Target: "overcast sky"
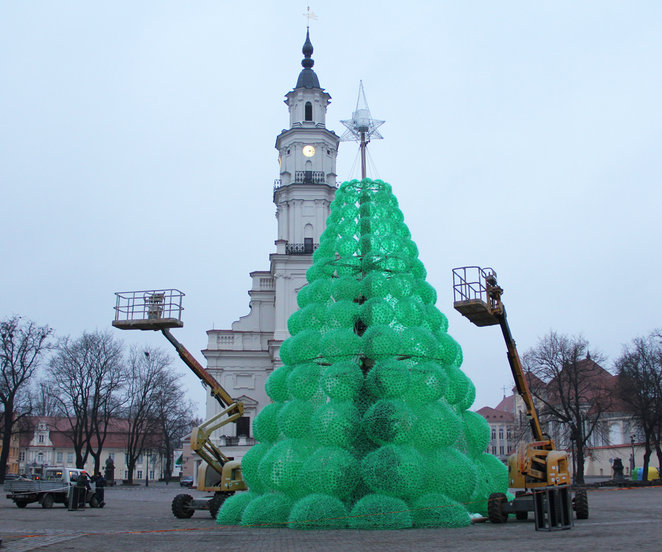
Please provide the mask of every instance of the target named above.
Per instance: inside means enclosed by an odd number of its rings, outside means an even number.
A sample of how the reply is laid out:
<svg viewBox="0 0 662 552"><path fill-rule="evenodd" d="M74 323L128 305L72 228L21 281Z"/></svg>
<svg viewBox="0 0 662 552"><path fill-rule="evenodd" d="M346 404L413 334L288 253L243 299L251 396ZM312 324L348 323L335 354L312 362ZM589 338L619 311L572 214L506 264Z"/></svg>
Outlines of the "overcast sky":
<svg viewBox="0 0 662 552"><path fill-rule="evenodd" d="M475 264L496 268L514 336L522 353L550 330L584 337L613 364L623 344L662 325L660 232L662 111L662 3L655 1L456 1L404 2L335 0L310 6L319 19L310 23L316 74L332 98L326 125L339 134L354 108L361 78L373 116L388 121L381 129L385 139L369 145L377 176L391 183L438 298L437 306L450 317L450 332L464 348L464 370L478 388L476 407L495 406L513 384L498 328L476 328L452 309L451 268ZM276 235L272 187L278 171L275 137L289 122L283 96L296 84L305 36L305 2L147 1L4 1L0 1L0 318L16 313L54 328L59 336L111 328L115 291L176 287L185 292L185 328L175 333L201 360L208 328L225 328L248 311L249 271L268 269ZM338 159L339 181L355 177L356 143L342 143ZM139 345L169 347L160 333L111 331L118 337ZM186 376L190 395L203 408L204 396L194 376Z"/></svg>

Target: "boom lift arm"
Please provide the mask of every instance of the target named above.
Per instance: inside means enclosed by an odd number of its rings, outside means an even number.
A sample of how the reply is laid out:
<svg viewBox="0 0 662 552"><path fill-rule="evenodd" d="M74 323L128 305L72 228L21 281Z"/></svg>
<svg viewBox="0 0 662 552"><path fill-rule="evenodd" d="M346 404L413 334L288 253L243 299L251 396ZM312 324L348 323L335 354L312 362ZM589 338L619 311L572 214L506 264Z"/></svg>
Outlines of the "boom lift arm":
<svg viewBox="0 0 662 552"><path fill-rule="evenodd" d="M244 414L244 405L239 401L234 401L223 387L216 380L171 333L168 328L162 328L161 332L174 347L182 360L210 391L211 395L222 407L222 411L192 430L191 439L191 449L201 457L216 471L222 476L223 466L232 459L226 455L212 443L210 436L217 429L229 423L234 422Z"/></svg>

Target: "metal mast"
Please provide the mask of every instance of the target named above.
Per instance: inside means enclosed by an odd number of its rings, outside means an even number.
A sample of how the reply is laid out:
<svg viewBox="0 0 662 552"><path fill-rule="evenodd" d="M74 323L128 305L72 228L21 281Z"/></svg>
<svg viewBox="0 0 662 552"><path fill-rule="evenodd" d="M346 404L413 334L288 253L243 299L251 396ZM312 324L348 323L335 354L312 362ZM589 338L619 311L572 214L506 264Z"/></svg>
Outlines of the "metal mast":
<svg viewBox="0 0 662 552"><path fill-rule="evenodd" d="M361 163L361 178L366 179L366 148L371 139L384 139L377 129L386 121L373 119L368 106L363 87L362 80L360 84L356 108L350 120L342 120L341 122L348 130L341 137L341 141L357 141L360 143Z"/></svg>

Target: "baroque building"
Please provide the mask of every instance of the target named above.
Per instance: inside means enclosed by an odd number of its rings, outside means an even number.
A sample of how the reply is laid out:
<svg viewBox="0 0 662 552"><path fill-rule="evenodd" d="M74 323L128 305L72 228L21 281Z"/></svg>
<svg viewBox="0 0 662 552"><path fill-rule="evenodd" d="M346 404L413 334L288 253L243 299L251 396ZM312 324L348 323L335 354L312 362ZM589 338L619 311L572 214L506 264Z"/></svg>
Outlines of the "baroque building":
<svg viewBox="0 0 662 552"><path fill-rule="evenodd" d="M244 416L235 423L224 426L213 435L213 440L235 458L239 460L253 443L251 425L256 415L270 400L264 390L266 380L273 370L281 365L279 351L281 343L289 337L287 323L289 316L297 309L296 294L306 283L306 272L312 263L312 255L324 230L336 189L336 161L340 137L326 127L326 115L331 96L321 87L313 66L313 47L307 32L303 50L302 69L293 89L284 96L289 113L289 128L283 129L276 139L280 170L273 187L273 200L276 206L277 228L276 251L270 255L270 269L251 272L250 312L233 323L230 329L208 330L208 347L203 351L209 372L234 398L244 403ZM220 405L208 394L205 414L209 419L221 411Z"/></svg>

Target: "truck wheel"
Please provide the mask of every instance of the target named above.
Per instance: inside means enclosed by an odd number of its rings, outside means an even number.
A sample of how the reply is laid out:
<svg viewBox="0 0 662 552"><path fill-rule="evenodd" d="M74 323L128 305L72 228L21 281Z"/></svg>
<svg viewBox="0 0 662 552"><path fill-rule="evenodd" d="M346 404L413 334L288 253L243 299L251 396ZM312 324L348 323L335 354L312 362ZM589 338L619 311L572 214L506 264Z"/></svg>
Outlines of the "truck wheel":
<svg viewBox="0 0 662 552"><path fill-rule="evenodd" d="M18 508L24 508L27 506L28 502L23 500L16 500L15 503Z"/></svg>
<svg viewBox="0 0 662 552"><path fill-rule="evenodd" d="M506 523L509 515L503 511L503 506L507 501L507 496L503 493L494 493L489 496L488 503L488 518L491 523Z"/></svg>
<svg viewBox="0 0 662 552"><path fill-rule="evenodd" d="M94 495L90 498L89 503L90 507L93 508L99 508L99 502L96 496Z"/></svg>
<svg viewBox="0 0 662 552"><path fill-rule="evenodd" d="M173 500L171 506L171 510L175 517L182 519L186 519L192 517L194 511L191 505L193 498L191 495L185 494L178 494Z"/></svg>
<svg viewBox="0 0 662 552"><path fill-rule="evenodd" d="M217 493L209 500L209 511L212 518L216 519L219 510L226 499L234 493Z"/></svg>
<svg viewBox="0 0 662 552"><path fill-rule="evenodd" d="M577 519L588 519L589 515L589 507L587 493L585 489L580 489L575 492L574 503L574 508Z"/></svg>
<svg viewBox="0 0 662 552"><path fill-rule="evenodd" d="M54 502L54 498L52 494L46 494L42 499L41 504L43 509L48 509L52 508Z"/></svg>

